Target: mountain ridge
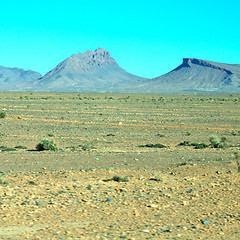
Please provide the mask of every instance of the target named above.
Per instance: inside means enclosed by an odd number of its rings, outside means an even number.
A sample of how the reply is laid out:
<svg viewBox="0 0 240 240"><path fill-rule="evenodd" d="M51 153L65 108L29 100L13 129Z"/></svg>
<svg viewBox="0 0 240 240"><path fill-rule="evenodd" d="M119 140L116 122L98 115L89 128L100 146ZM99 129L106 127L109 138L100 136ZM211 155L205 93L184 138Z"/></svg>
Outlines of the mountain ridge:
<svg viewBox="0 0 240 240"><path fill-rule="evenodd" d="M9 68L1 66L0 67L0 78L1 90L13 90L17 91L20 86L21 86L21 88L27 83L30 81L34 80L42 76L40 73L30 70L26 70L19 68L13 67L15 68Z"/></svg>
<svg viewBox="0 0 240 240"><path fill-rule="evenodd" d="M43 76L39 73L29 70L27 71L22 69L0 67L0 90L19 91L44 91L55 92L59 91L68 92L105 92L128 93L168 93L193 92L240 93L240 64L231 64L221 63L194 58L183 58L183 63L171 71L158 77L151 79L140 77L129 73L120 67L107 50L102 48L99 48L94 51L88 50L86 52L74 54L62 61L54 68Z"/></svg>

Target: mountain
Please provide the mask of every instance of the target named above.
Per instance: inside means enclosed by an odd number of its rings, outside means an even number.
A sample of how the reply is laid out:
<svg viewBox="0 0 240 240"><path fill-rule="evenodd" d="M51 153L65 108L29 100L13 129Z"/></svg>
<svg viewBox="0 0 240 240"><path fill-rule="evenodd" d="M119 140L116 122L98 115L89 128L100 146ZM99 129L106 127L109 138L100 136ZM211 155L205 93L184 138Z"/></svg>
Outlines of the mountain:
<svg viewBox="0 0 240 240"><path fill-rule="evenodd" d="M0 90L2 91L6 91L10 90L11 91L15 91L24 90L30 80L35 80L41 77L41 74L30 70L27 71L22 69L16 68L9 68L1 66L0 67Z"/></svg>
<svg viewBox="0 0 240 240"><path fill-rule="evenodd" d="M181 92L185 91L192 92L201 91L205 92L240 93L240 64L227 64L208 61L199 59L191 58L184 58L182 64L170 72L166 74L151 80L147 85L149 91L154 92Z"/></svg>
<svg viewBox="0 0 240 240"><path fill-rule="evenodd" d="M89 50L84 53L75 54L65 60L59 64L52 70L42 77L33 83L33 89L37 90L48 91L65 91L88 92L126 92L130 86L134 86L140 82L147 80L147 79L133 75L127 72L120 67L118 65L115 60L111 57L109 52L104 49L100 48L92 52Z"/></svg>

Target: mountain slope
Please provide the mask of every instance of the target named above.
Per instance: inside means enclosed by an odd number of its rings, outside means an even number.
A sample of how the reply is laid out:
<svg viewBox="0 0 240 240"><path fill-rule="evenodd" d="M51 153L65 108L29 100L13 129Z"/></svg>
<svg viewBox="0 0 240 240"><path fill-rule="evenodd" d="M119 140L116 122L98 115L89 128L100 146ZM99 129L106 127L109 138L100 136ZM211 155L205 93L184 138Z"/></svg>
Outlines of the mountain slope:
<svg viewBox="0 0 240 240"><path fill-rule="evenodd" d="M65 60L56 66L55 68L39 79L34 83L34 89L40 90L57 91L65 91L96 92L116 92L127 91L128 87L133 84L146 80L145 78L138 77L127 72L121 68L105 49L100 48L93 52L89 50L84 53L75 54Z"/></svg>
<svg viewBox="0 0 240 240"><path fill-rule="evenodd" d="M1 66L0 67L0 90L9 90L13 91L16 90L16 91L20 90L24 90L27 85L29 81L37 79L41 77L41 74L30 70L27 71L22 69L16 68L8 68Z"/></svg>
<svg viewBox="0 0 240 240"><path fill-rule="evenodd" d="M155 88L154 92L159 91L171 92L192 91L203 91L226 92L240 92L240 64L229 64L219 63L203 60L192 58L184 58L182 64L175 69L168 73L152 80L148 85L149 90Z"/></svg>

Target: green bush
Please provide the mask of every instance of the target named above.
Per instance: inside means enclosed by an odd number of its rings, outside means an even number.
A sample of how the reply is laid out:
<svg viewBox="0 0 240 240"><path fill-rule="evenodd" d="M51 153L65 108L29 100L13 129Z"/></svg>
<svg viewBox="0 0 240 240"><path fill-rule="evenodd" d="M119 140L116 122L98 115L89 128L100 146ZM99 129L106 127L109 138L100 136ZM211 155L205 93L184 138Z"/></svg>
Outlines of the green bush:
<svg viewBox="0 0 240 240"><path fill-rule="evenodd" d="M123 177L119 175L115 175L112 179L113 181L122 182L129 182L129 177L127 176Z"/></svg>
<svg viewBox="0 0 240 240"><path fill-rule="evenodd" d="M57 145L54 140L50 140L46 138L45 138L38 144L37 144L36 148L38 151L49 150L53 151L57 151L58 149Z"/></svg>
<svg viewBox="0 0 240 240"><path fill-rule="evenodd" d="M2 111L1 113L0 111L0 118L5 118L6 117L6 113Z"/></svg>
<svg viewBox="0 0 240 240"><path fill-rule="evenodd" d="M224 148L229 147L229 145L228 141L226 137L221 137L220 139L217 135L214 135L210 136L209 140L211 144L212 147L217 148Z"/></svg>

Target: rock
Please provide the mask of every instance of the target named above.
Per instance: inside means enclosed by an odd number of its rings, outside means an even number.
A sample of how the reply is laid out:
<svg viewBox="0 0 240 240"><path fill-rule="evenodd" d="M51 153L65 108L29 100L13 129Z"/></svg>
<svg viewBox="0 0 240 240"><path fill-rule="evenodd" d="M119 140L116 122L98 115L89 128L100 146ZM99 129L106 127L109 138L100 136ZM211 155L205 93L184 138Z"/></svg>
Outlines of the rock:
<svg viewBox="0 0 240 240"><path fill-rule="evenodd" d="M211 224L210 223L210 221L208 220L201 220L201 223L205 225Z"/></svg>
<svg viewBox="0 0 240 240"><path fill-rule="evenodd" d="M44 203L40 202L37 201L36 204L38 206L44 206Z"/></svg>
<svg viewBox="0 0 240 240"><path fill-rule="evenodd" d="M111 197L107 197L106 200L108 202L112 202L113 199Z"/></svg>
<svg viewBox="0 0 240 240"><path fill-rule="evenodd" d="M194 193L194 191L195 190L191 189L186 192L188 193Z"/></svg>
<svg viewBox="0 0 240 240"><path fill-rule="evenodd" d="M151 204L146 207L156 208L159 206L155 204Z"/></svg>
<svg viewBox="0 0 240 240"><path fill-rule="evenodd" d="M184 201L183 200L182 205L184 205L184 206L189 204L189 202L188 201Z"/></svg>
<svg viewBox="0 0 240 240"><path fill-rule="evenodd" d="M112 167L107 168L108 171L112 171L116 170Z"/></svg>
<svg viewBox="0 0 240 240"><path fill-rule="evenodd" d="M16 194L10 189L6 189L6 192L4 192L4 196L13 196Z"/></svg>

